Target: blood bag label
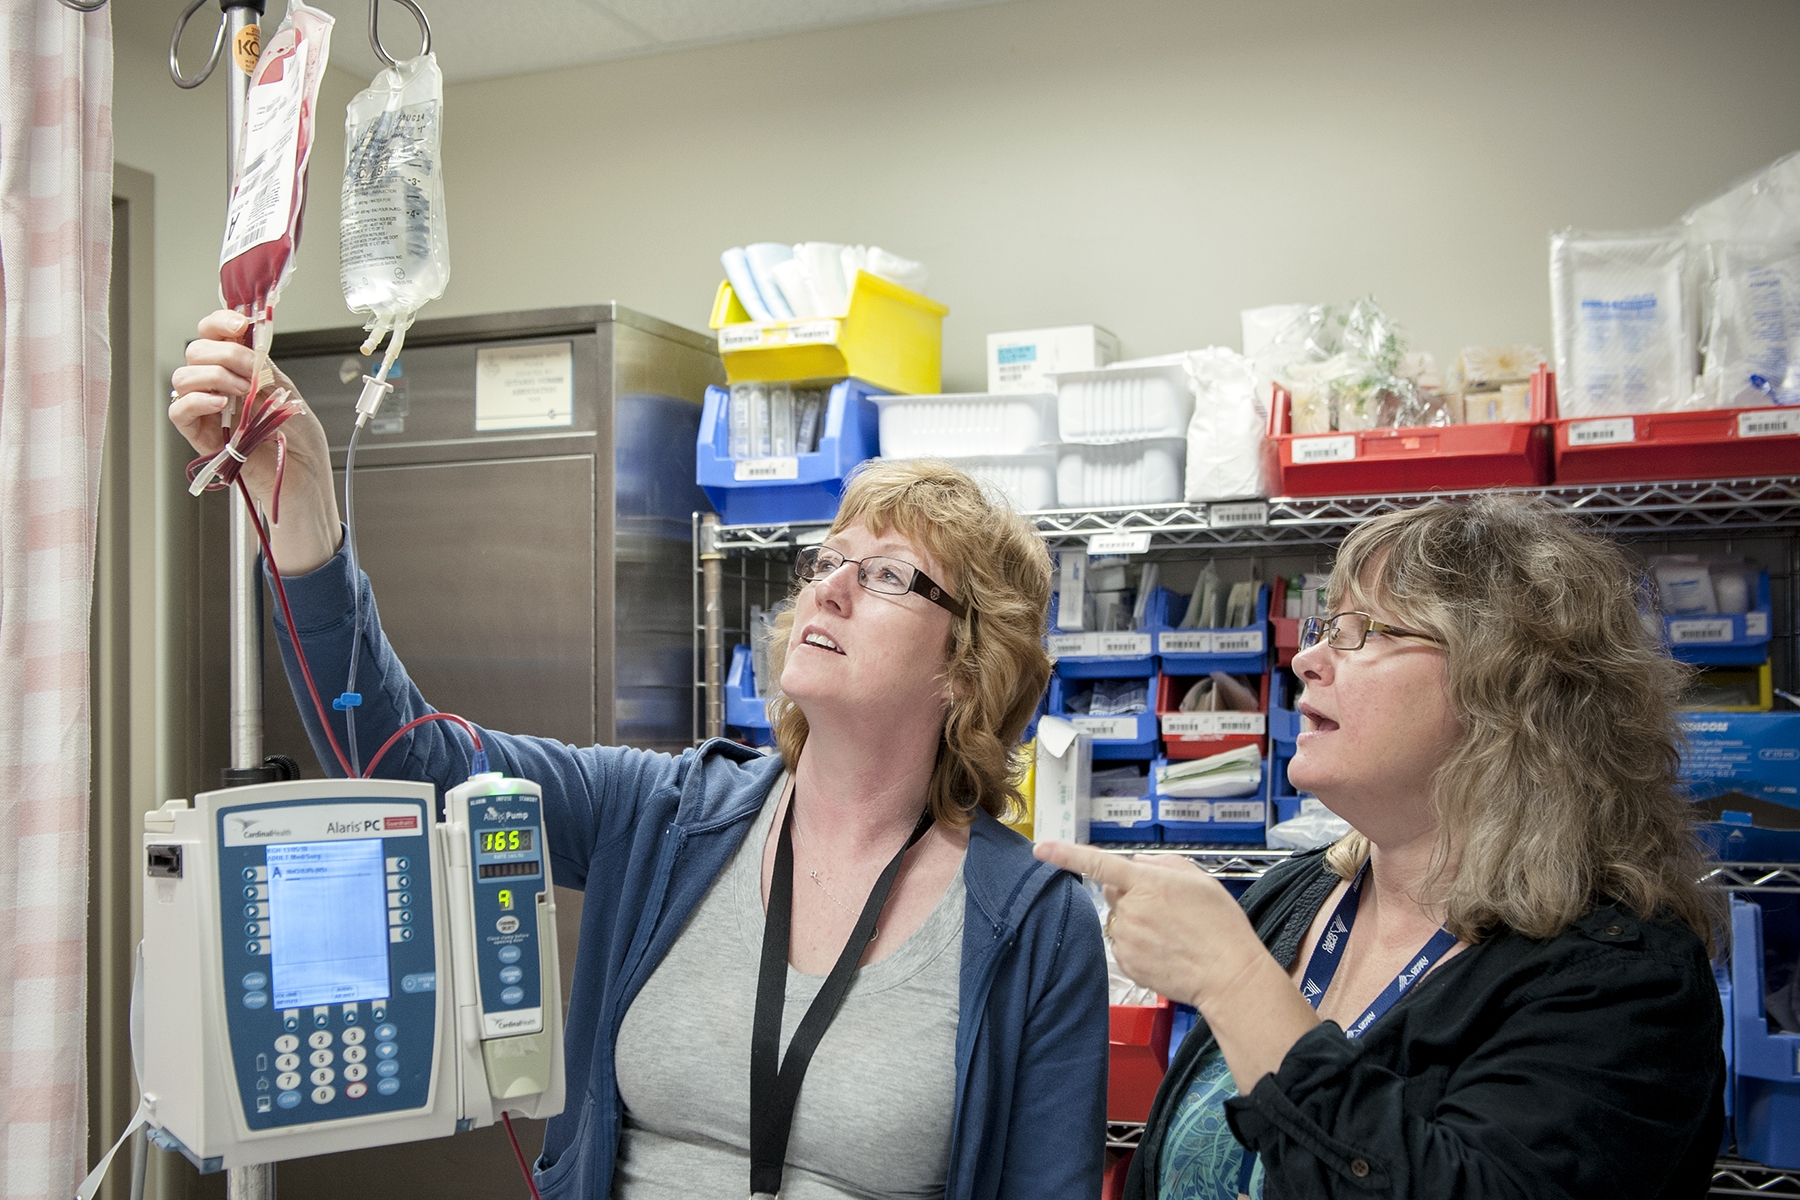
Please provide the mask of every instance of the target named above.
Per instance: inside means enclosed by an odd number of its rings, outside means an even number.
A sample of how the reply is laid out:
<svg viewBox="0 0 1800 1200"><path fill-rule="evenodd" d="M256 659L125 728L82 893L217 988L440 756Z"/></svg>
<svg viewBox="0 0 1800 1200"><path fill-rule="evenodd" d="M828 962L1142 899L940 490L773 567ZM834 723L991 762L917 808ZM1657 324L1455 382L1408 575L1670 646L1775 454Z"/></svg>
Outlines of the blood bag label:
<svg viewBox="0 0 1800 1200"><path fill-rule="evenodd" d="M1264 801L1214 801L1213 806L1213 820L1220 822L1264 822L1266 810Z"/></svg>
<svg viewBox="0 0 1800 1200"><path fill-rule="evenodd" d="M1800 435L1800 411L1790 410L1755 410L1740 413L1737 419L1738 437L1745 438L1791 435Z"/></svg>
<svg viewBox="0 0 1800 1200"><path fill-rule="evenodd" d="M798 456L782 456L737 460L734 465L734 477L736 481L765 481L796 480L798 475Z"/></svg>
<svg viewBox="0 0 1800 1200"><path fill-rule="evenodd" d="M1097 740L1136 740L1138 735L1138 725L1136 717L1091 717L1073 716L1068 719L1079 731L1087 733Z"/></svg>
<svg viewBox="0 0 1800 1200"><path fill-rule="evenodd" d="M1356 458L1356 439L1353 434L1340 436L1297 438L1292 444L1292 461L1297 464L1307 464L1328 462L1351 461Z"/></svg>
<svg viewBox="0 0 1800 1200"><path fill-rule="evenodd" d="M1569 445L1582 446L1627 443L1635 441L1635 426L1632 417L1617 418L1572 422L1569 426Z"/></svg>
<svg viewBox="0 0 1800 1200"><path fill-rule="evenodd" d="M476 432L489 432L559 426L565 427L573 425L572 348L568 341L548 344L481 348L477 351L476 386Z"/></svg>
<svg viewBox="0 0 1800 1200"><path fill-rule="evenodd" d="M1213 819L1213 804L1203 800L1179 800L1163 799L1160 803L1160 817L1164 820L1198 823L1207 823Z"/></svg>
<svg viewBox="0 0 1800 1200"><path fill-rule="evenodd" d="M1718 618L1672 620L1668 622L1669 639L1674 644L1728 643L1733 640L1732 620L1728 617Z"/></svg>
<svg viewBox="0 0 1800 1200"><path fill-rule="evenodd" d="M221 266L256 246L283 238L288 232L294 192L308 42L298 41L282 68L280 78L250 88L246 106L240 169L229 207L220 261Z"/></svg>
<svg viewBox="0 0 1800 1200"><path fill-rule="evenodd" d="M1209 632L1165 632L1158 635L1158 652L1162 654L1211 654L1213 650L1213 635Z"/></svg>
<svg viewBox="0 0 1800 1200"><path fill-rule="evenodd" d="M1091 821L1107 824L1119 824L1123 825L1149 821L1152 817L1152 802L1148 799L1135 799L1112 797L1095 797L1090 816Z"/></svg>

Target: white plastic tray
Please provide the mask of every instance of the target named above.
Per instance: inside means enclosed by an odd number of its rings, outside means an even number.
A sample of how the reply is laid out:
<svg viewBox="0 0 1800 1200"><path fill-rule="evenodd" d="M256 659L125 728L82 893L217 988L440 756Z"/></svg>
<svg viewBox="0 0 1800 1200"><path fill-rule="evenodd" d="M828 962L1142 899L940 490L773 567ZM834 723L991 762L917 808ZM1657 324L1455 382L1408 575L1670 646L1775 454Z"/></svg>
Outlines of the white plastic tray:
<svg viewBox="0 0 1800 1200"><path fill-rule="evenodd" d="M1185 438L1194 410L1194 400L1185 369L1178 363L1057 374L1059 435L1064 443L1109 444L1159 438Z"/></svg>
<svg viewBox="0 0 1800 1200"><path fill-rule="evenodd" d="M938 455L914 457L939 457L1000 492L1020 512L1037 511L1057 507L1058 488L1057 484L1058 458L1053 447L1026 454L967 456Z"/></svg>
<svg viewBox="0 0 1800 1200"><path fill-rule="evenodd" d="M881 455L894 458L991 456L1015 454L1057 444L1056 397L1049 395L954 394L946 395L899 395L874 397L880 409L879 432Z"/></svg>
<svg viewBox="0 0 1800 1200"><path fill-rule="evenodd" d="M1057 468L1057 498L1059 507L1099 507L1180 502L1183 495L1186 439L1169 438L1102 445L1064 443L1059 452Z"/></svg>

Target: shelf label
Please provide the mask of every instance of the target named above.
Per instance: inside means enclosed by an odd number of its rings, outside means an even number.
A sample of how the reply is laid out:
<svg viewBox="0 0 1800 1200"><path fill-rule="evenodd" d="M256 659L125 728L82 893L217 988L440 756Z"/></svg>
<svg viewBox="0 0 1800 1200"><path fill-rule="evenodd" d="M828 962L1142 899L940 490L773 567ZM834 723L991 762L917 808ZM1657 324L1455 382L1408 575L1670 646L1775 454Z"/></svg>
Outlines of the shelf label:
<svg viewBox="0 0 1800 1200"><path fill-rule="evenodd" d="M1213 504L1207 508L1207 524L1211 528L1261 527L1269 525L1269 509L1266 501Z"/></svg>
<svg viewBox="0 0 1800 1200"><path fill-rule="evenodd" d="M1615 418L1572 422L1568 428L1568 438L1570 446L1586 446L1635 442L1635 427L1633 417Z"/></svg>
<svg viewBox="0 0 1800 1200"><path fill-rule="evenodd" d="M1351 461L1356 458L1356 438L1354 434L1332 436L1296 438L1292 444L1292 461L1296 464L1311 464L1329 462Z"/></svg>
<svg viewBox="0 0 1800 1200"><path fill-rule="evenodd" d="M1116 740L1135 741L1138 736L1138 719L1132 716L1114 717L1094 717L1072 716L1068 720L1081 732L1089 733L1095 740Z"/></svg>
<svg viewBox="0 0 1800 1200"><path fill-rule="evenodd" d="M1091 635L1095 643L1090 653L1102 656L1143 657L1152 654L1151 635L1147 633L1127 633L1115 632Z"/></svg>
<svg viewBox="0 0 1800 1200"><path fill-rule="evenodd" d="M1161 718L1161 731L1166 736L1262 736L1266 730L1266 715L1262 713L1232 712L1165 713Z"/></svg>
<svg viewBox="0 0 1800 1200"><path fill-rule="evenodd" d="M1266 802L1260 801L1214 801L1213 806L1213 820L1220 822L1249 822L1264 823L1266 819Z"/></svg>
<svg viewBox="0 0 1800 1200"><path fill-rule="evenodd" d="M724 325L719 331L718 338L720 353L724 353L759 348L764 345L766 332L763 327L753 324Z"/></svg>
<svg viewBox="0 0 1800 1200"><path fill-rule="evenodd" d="M1088 552L1090 556L1143 554L1149 551L1151 536L1147 531L1142 533L1113 533L1093 535L1088 542Z"/></svg>
<svg viewBox="0 0 1800 1200"><path fill-rule="evenodd" d="M1738 437L1743 438L1794 435L1800 435L1800 410L1760 409L1742 412L1737 417Z"/></svg>
<svg viewBox="0 0 1800 1200"><path fill-rule="evenodd" d="M1264 649L1264 635L1262 629L1248 629L1240 632L1215 633L1213 652L1218 654L1239 653L1262 653Z"/></svg>
<svg viewBox="0 0 1800 1200"><path fill-rule="evenodd" d="M735 460L733 478L737 481L767 481L796 480L798 473L798 456L777 457Z"/></svg>
<svg viewBox="0 0 1800 1200"><path fill-rule="evenodd" d="M1767 637L1770 633L1769 621L1770 615L1767 611L1752 611L1744 614L1745 631L1746 637Z"/></svg>
<svg viewBox="0 0 1800 1200"><path fill-rule="evenodd" d="M839 326L839 322L835 320L815 320L789 325L786 330L786 340L788 345L802 345L833 344L837 341Z"/></svg>
<svg viewBox="0 0 1800 1200"><path fill-rule="evenodd" d="M1728 643L1733 640L1733 623L1729 617L1716 618L1671 620L1668 624L1670 641L1674 644L1705 644Z"/></svg>
<svg viewBox="0 0 1800 1200"><path fill-rule="evenodd" d="M1158 634L1158 652L1164 654L1213 654L1213 636L1210 632L1192 631L1177 631Z"/></svg>
<svg viewBox="0 0 1800 1200"><path fill-rule="evenodd" d="M1199 823L1209 823L1213 818L1213 804L1203 800L1189 800L1163 799L1159 802L1160 818L1166 820Z"/></svg>
<svg viewBox="0 0 1800 1200"><path fill-rule="evenodd" d="M1090 820L1100 823L1126 825L1150 821L1152 816L1152 802L1148 799L1136 799L1112 797L1094 797L1092 805Z"/></svg>
<svg viewBox="0 0 1800 1200"><path fill-rule="evenodd" d="M1078 657L1090 654L1089 645L1089 635L1081 633L1057 634L1049 636L1046 640L1047 653L1053 658Z"/></svg>

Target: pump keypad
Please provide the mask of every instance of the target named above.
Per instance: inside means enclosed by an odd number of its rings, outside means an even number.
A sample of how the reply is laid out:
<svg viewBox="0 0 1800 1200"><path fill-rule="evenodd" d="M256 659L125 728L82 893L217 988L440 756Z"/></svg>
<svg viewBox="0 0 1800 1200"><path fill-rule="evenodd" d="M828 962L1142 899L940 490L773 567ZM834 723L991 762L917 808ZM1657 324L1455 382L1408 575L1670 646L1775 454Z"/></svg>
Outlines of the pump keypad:
<svg viewBox="0 0 1800 1200"><path fill-rule="evenodd" d="M429 814L418 801L332 798L219 809L220 941L233 1002L226 1006L233 1062L246 1122L252 1131L425 1107L428 1102L437 1023L436 954L430 879ZM403 1031L410 1050L402 1061L398 1041Z"/></svg>

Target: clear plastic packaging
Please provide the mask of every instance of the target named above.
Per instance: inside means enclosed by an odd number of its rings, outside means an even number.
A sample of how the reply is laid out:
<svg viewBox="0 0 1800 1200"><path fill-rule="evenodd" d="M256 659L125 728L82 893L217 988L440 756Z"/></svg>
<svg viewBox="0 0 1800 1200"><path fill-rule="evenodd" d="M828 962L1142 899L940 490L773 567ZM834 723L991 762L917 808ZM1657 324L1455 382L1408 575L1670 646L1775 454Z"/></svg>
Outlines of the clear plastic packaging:
<svg viewBox="0 0 1800 1200"><path fill-rule="evenodd" d="M377 377L384 380L419 309L444 293L450 273L442 159L442 77L434 56L427 54L407 60L378 73L367 88L354 97L345 112L346 157L341 196L340 271L344 299L351 310L367 316L364 354L372 354L391 330L391 339Z"/></svg>
<svg viewBox="0 0 1800 1200"><path fill-rule="evenodd" d="M1695 387L1695 349L1685 279L1689 263L1688 241L1680 229L1633 233L1581 233L1566 230L1551 237L1552 312L1560 415L1566 418L1614 416L1673 410L1688 403Z"/></svg>

